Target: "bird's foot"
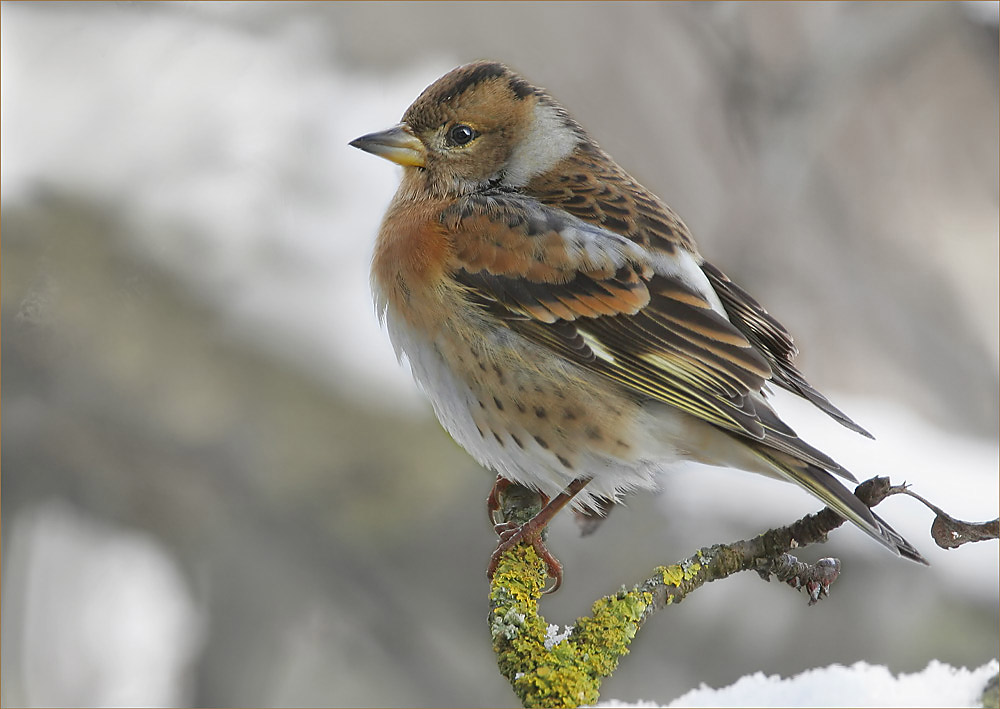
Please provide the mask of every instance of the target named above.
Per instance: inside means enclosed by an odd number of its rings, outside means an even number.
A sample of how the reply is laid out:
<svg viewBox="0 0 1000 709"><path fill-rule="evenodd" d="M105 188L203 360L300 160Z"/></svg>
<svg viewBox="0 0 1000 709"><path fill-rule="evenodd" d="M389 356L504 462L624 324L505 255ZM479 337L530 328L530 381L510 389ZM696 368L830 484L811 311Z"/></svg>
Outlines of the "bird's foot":
<svg viewBox="0 0 1000 709"><path fill-rule="evenodd" d="M499 538L497 549L493 552L487 571L488 577L491 581L495 574L502 555L522 542L528 543L532 546L536 553L546 564L548 576L554 580L554 584L542 593L548 594L555 592L561 586L563 567L557 558L547 549L542 538L542 532L548 520L542 520L541 524L537 524L538 516L519 526L511 521L497 524L493 527Z"/></svg>
<svg viewBox="0 0 1000 709"><path fill-rule="evenodd" d="M543 593L552 593L560 587L562 582L562 565L546 547L542 537L543 532L550 521L589 482L591 478L579 478L572 481L562 492L550 499L546 496L498 476L496 481L487 499L487 507L490 519L499 538L497 549L493 552L488 568L488 578L492 581L502 555L522 542L529 543L546 565L548 574L556 583ZM535 505L540 501L541 509L528 520L521 522L531 509L539 509L535 506L526 504L524 498L525 494L533 496ZM517 520L501 519L519 508L522 516ZM507 505L519 497L522 504ZM496 519L499 511L501 520Z"/></svg>

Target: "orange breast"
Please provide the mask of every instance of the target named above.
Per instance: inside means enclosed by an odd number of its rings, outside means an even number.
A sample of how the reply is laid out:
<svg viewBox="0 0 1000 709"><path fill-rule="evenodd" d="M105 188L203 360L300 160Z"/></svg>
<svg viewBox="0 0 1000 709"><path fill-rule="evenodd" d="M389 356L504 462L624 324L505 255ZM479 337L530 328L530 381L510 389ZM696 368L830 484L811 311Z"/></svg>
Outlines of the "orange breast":
<svg viewBox="0 0 1000 709"><path fill-rule="evenodd" d="M383 221L376 243L372 267L373 278L387 306L395 313L404 317L413 324L424 324L417 321L433 321L435 304L440 302L446 283L446 266L453 251L452 241L438 220L443 206L439 201L418 202L394 200Z"/></svg>

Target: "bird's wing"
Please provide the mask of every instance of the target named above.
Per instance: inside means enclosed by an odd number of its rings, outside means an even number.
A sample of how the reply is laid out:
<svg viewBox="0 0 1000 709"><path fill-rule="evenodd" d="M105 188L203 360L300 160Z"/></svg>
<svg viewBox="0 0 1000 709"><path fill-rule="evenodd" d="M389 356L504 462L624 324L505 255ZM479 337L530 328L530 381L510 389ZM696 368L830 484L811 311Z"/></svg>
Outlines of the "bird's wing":
<svg viewBox="0 0 1000 709"><path fill-rule="evenodd" d="M670 208L621 169L595 145L588 144L572 157L566 170L539 178L531 184L531 195L546 205L570 214L587 223L625 236L635 243L666 254L698 253L696 247L685 224ZM767 361L772 371L772 380L775 384L808 400L846 427L870 438L870 434L837 408L807 382L792 362L797 350L788 331L753 298L712 264L702 261L700 265L722 303L729 320Z"/></svg>
<svg viewBox="0 0 1000 709"><path fill-rule="evenodd" d="M476 194L464 198L440 217L454 241L453 277L465 288L468 299L522 335L561 356L614 381L640 397L662 401L721 428L807 462L849 477L831 458L800 440L763 400L759 392L773 374L767 357L726 317L722 304L693 256L686 251L676 257L648 250L623 237L516 194Z"/></svg>
<svg viewBox="0 0 1000 709"><path fill-rule="evenodd" d="M836 407L822 394L812 387L793 364L797 349L789 332L751 296L727 277L724 273L710 263L702 262L702 268L722 302L729 319L766 358L771 368L773 381L778 385L808 400L844 426L869 438L873 436Z"/></svg>

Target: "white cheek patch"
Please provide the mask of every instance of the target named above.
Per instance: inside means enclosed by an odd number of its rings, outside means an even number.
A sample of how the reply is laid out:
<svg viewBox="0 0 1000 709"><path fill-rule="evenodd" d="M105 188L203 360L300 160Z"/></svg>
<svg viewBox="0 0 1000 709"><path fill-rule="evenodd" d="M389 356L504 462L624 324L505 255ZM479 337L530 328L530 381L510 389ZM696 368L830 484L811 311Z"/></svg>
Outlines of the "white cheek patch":
<svg viewBox="0 0 1000 709"><path fill-rule="evenodd" d="M567 126L554 107L540 101L534 107L534 120L528 133L515 149L506 166L505 183L515 187L524 186L534 177L547 171L571 154L580 141L571 128Z"/></svg>

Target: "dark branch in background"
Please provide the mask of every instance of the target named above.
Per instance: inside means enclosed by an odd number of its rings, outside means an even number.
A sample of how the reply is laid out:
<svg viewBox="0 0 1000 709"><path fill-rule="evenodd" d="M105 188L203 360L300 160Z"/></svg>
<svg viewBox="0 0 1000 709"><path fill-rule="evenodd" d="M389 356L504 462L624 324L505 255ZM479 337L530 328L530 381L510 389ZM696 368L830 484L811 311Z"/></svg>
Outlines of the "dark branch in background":
<svg viewBox="0 0 1000 709"><path fill-rule="evenodd" d="M828 508L781 528L773 529L751 539L705 547L679 563L656 568L651 577L630 589L595 601L590 617L582 618L563 636L553 636L537 607L546 579L546 566L530 546L520 545L502 556L491 586L491 631L501 673L507 678L525 706L575 706L596 703L603 678L610 676L644 622L661 608L679 602L706 583L719 580L742 571L754 571L767 581L773 577L807 593L810 606L829 594L830 586L840 574L840 561L828 557L813 563L800 562L789 551L826 540L828 533L842 525L845 520ZM887 478L875 477L859 485L854 493L870 508L891 495L906 494L917 498L937 513L931 533L940 546L957 546L966 542L997 538L997 521L981 524L961 523L902 486L892 486ZM528 519L542 506L538 494L513 484L499 502L505 519Z"/></svg>

